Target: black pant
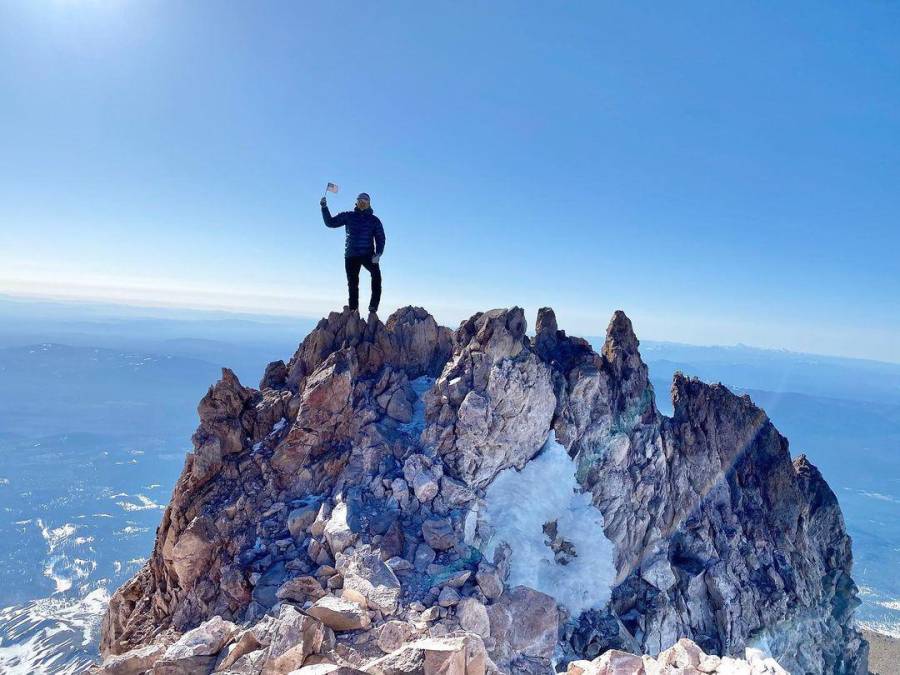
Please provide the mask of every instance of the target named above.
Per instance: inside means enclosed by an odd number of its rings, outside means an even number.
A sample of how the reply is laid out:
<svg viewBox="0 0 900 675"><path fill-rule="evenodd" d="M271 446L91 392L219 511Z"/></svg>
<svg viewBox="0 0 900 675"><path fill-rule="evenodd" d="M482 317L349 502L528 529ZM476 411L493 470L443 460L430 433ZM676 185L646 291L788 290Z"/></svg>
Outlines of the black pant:
<svg viewBox="0 0 900 675"><path fill-rule="evenodd" d="M369 311L377 311L380 302L382 278L379 265L371 261L371 256L354 256L345 258L345 265L349 294L349 308L358 311L358 292L360 267L364 267L371 273L371 299L369 305Z"/></svg>

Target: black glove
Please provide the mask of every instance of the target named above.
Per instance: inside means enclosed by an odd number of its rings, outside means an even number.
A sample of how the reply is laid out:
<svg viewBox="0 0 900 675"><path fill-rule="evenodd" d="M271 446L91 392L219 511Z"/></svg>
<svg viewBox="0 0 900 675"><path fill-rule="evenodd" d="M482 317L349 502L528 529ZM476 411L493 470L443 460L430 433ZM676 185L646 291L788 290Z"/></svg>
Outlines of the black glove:
<svg viewBox="0 0 900 675"><path fill-rule="evenodd" d="M323 196L320 201L320 206L322 207L326 207L327 205L326 198Z"/></svg>

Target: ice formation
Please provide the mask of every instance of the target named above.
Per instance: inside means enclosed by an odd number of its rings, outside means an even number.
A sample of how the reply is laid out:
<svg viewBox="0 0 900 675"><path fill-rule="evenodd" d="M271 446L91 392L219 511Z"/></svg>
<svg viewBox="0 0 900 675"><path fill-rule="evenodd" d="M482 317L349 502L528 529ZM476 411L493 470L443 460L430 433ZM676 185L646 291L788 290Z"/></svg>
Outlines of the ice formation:
<svg viewBox="0 0 900 675"><path fill-rule="evenodd" d="M483 519L494 533L483 551L490 560L496 548L503 541L511 547L509 586L524 585L551 595L575 617L588 609L602 607L608 600L615 573L613 544L604 536L602 514L591 502L590 494L581 492L575 478L575 465L552 433L541 452L520 471L513 468L502 471L486 490ZM558 562L544 525L556 521L557 542L563 540L574 546L574 555L562 557L568 562Z"/></svg>

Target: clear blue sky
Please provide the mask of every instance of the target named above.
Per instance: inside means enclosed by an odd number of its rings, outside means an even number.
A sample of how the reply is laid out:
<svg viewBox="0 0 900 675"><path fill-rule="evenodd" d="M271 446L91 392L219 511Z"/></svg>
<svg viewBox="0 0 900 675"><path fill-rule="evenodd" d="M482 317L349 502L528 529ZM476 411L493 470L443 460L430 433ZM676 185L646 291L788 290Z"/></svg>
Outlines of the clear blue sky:
<svg viewBox="0 0 900 675"><path fill-rule="evenodd" d="M701 343L741 343L900 361L900 4L892 2L617 3L331 2L167 2L115 0L5 0L0 12L0 292L319 314L345 304L341 234L323 227L317 203L328 180L342 187L330 200L336 210L351 208L353 195L366 189L386 227L384 314L403 304L422 304L451 324L477 310L506 305L555 306L563 327L580 334L601 334L613 309L621 307L632 317L641 337Z"/></svg>

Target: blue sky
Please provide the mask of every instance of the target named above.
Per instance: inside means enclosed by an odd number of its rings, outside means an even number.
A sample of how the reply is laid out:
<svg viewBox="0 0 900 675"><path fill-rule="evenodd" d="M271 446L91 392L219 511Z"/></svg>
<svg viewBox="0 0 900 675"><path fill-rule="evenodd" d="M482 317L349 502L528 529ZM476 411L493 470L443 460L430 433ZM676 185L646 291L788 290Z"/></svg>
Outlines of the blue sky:
<svg viewBox="0 0 900 675"><path fill-rule="evenodd" d="M6 0L0 14L0 293L319 315L345 303L341 234L322 226L317 203L328 180L343 188L329 199L336 211L351 208L353 195L366 189L387 230L383 310L420 303L450 325L479 309L497 306L556 307L562 327L579 334L601 334L614 308L625 308L642 337L700 343L736 343L900 361L900 5L893 3L525 3L521 2L247 3L87 0Z"/></svg>

